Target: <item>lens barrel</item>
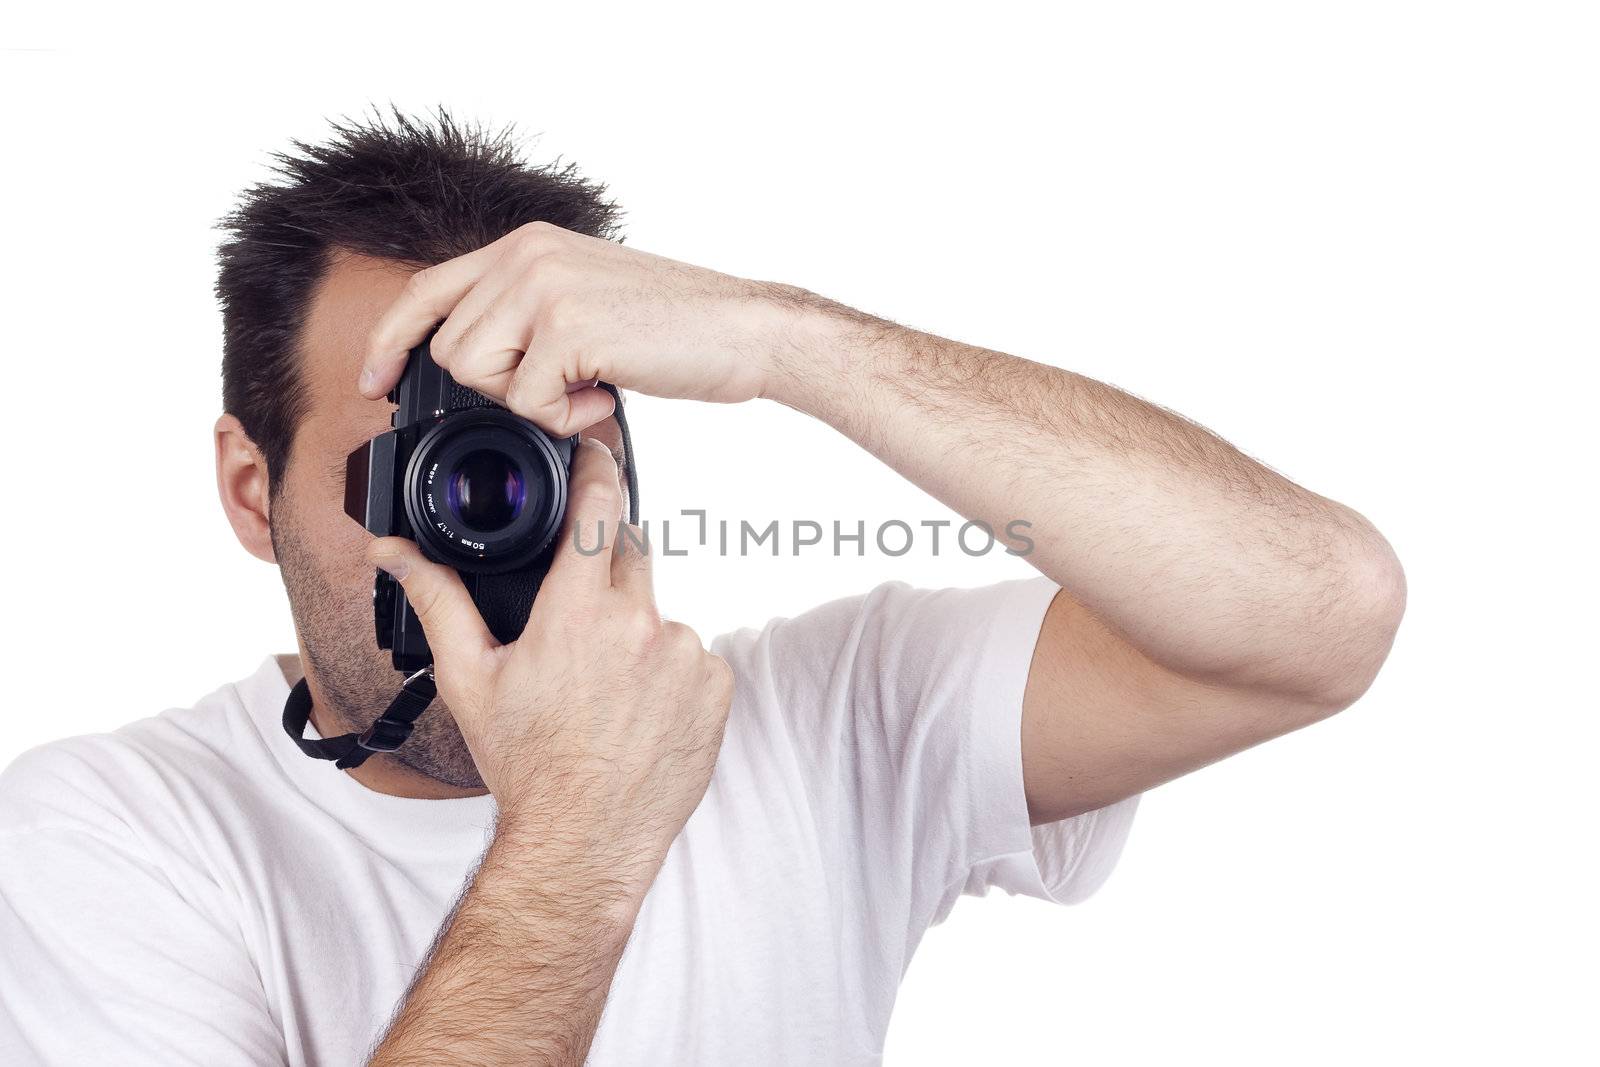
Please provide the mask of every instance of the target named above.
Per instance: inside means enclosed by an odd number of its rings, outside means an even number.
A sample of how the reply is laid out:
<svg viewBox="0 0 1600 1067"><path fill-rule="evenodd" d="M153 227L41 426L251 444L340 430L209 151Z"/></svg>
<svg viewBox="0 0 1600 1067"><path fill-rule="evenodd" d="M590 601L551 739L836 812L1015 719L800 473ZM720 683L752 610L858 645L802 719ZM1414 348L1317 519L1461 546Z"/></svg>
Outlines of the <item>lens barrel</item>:
<svg viewBox="0 0 1600 1067"><path fill-rule="evenodd" d="M513 570L530 562L553 542L563 519L567 500L565 467L556 443L533 423L500 407L451 412L424 432L410 456L402 483L403 505L419 545L429 556L466 572L491 573Z"/></svg>

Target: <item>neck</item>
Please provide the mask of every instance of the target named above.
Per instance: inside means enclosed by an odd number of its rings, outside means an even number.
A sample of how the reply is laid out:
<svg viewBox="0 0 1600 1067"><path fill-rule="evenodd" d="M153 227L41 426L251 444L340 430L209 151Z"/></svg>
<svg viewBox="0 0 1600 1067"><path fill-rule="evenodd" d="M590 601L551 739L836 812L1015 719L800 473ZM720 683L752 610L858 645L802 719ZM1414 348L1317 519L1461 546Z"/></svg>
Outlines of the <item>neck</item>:
<svg viewBox="0 0 1600 1067"><path fill-rule="evenodd" d="M358 767L342 772L365 787L384 794L411 799L451 799L485 795L488 791L483 788L472 789L452 786L428 777L401 763L390 754L380 753L369 758ZM311 721L319 736L327 738L345 731L326 711L326 704L314 672L306 676L302 655L280 654L275 657L287 683L292 687L305 675L312 696Z"/></svg>

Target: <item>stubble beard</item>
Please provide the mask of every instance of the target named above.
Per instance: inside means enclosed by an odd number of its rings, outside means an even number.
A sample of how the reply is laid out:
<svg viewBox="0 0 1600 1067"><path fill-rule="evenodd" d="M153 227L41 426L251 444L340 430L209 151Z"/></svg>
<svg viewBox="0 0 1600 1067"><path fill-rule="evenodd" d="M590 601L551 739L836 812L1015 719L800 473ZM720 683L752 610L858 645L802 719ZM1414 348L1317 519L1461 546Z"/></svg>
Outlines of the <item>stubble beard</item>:
<svg viewBox="0 0 1600 1067"><path fill-rule="evenodd" d="M362 586L353 588L337 579L307 547L308 541L292 518L291 509L278 499L271 508L271 537L296 627L322 695L318 713L331 716L344 731L362 732L385 710L404 680L393 668L388 654L378 648L373 624L370 575ZM428 778L458 789L485 788L468 748L445 702L437 697L417 720L408 741L391 755L399 763Z"/></svg>

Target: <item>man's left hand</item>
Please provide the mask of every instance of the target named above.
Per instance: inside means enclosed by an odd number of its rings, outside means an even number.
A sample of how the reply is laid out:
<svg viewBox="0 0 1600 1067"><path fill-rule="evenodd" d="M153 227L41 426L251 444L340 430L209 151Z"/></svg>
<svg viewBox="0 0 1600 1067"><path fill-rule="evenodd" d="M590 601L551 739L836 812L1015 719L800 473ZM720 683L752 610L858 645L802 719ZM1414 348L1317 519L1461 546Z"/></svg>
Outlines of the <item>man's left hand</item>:
<svg viewBox="0 0 1600 1067"><path fill-rule="evenodd" d="M418 272L372 330L359 388L369 399L385 395L400 378L410 349L442 322L430 345L433 357L457 382L490 396L559 437L578 433L609 416L613 397L595 385L596 379L656 396L734 403L766 395L783 335L810 294L796 287L744 279L671 260L544 223L531 223L478 250Z"/></svg>

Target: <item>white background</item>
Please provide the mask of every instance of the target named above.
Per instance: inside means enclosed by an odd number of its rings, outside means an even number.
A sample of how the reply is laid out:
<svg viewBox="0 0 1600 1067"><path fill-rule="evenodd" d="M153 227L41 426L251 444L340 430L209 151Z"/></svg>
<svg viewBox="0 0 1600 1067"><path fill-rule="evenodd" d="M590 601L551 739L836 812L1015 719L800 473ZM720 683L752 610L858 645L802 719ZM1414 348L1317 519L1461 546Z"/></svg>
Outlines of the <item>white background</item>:
<svg viewBox="0 0 1600 1067"><path fill-rule="evenodd" d="M1595 1063L1596 701L1593 427L1600 243L1596 38L1579 5L1389 2L830 8L810 5L513 8L212 6L192 12L62 10L5 27L4 310L5 705L0 764L34 744L183 705L292 642L278 575L237 548L214 495L209 431L219 403L219 318L210 293L215 220L274 149L370 102L434 105L543 134L533 155L575 160L628 207L631 245L737 274L796 283L916 327L1070 367L1184 412L1302 484L1360 509L1390 537L1407 568L1411 605L1391 661L1365 700L1336 718L1147 796L1120 871L1091 903L1068 909L1001 895L965 903L926 940L906 980L887 1048L888 1063ZM727 517L937 518L942 510L826 429L776 407L710 408L642 399L634 405L647 517L700 506ZM1027 572L1005 557L726 560L704 553L658 566L662 606L708 635L898 577L921 584L976 584Z"/></svg>

